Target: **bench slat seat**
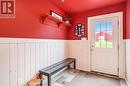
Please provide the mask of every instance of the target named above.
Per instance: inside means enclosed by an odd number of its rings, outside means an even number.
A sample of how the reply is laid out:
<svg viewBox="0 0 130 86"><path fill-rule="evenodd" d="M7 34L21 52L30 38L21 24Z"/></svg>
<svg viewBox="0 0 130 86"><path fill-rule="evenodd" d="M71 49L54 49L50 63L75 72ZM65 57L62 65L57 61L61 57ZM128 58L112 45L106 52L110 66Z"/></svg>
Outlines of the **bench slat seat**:
<svg viewBox="0 0 130 86"><path fill-rule="evenodd" d="M54 73L64 68L69 65L73 62L74 62L75 59L68 58L70 59L66 59L62 61L48 67L39 71L41 72L39 73L44 74L49 74L51 75L56 74Z"/></svg>

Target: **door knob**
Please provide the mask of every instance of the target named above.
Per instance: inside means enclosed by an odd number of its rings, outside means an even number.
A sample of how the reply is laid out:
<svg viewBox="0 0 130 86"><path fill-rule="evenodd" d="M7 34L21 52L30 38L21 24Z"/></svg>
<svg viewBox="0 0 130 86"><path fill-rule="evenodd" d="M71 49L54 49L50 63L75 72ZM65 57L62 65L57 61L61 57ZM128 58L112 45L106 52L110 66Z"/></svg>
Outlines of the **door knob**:
<svg viewBox="0 0 130 86"><path fill-rule="evenodd" d="M91 45L92 48L94 48L94 45Z"/></svg>

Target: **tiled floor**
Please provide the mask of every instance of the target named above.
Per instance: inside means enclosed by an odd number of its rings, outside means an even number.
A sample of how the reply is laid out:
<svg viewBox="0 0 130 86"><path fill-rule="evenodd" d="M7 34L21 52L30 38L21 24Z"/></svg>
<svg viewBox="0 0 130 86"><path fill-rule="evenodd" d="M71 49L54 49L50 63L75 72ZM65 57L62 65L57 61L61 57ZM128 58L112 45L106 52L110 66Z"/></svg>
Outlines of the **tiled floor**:
<svg viewBox="0 0 130 86"><path fill-rule="evenodd" d="M121 85L120 80L116 79L103 76L95 74L88 73L84 72L79 72L73 79L70 83L69 81L69 85L68 82L64 80L63 79L63 84L61 85L61 83L60 84L60 85L55 85L55 86L127 86L125 85ZM69 79L69 76L65 77ZM60 81L61 82L61 79ZM66 83L67 82L67 85Z"/></svg>
<svg viewBox="0 0 130 86"><path fill-rule="evenodd" d="M99 75L93 74L82 72L80 72L72 81L70 84L70 86L121 86L120 83L120 81L116 79L111 78Z"/></svg>

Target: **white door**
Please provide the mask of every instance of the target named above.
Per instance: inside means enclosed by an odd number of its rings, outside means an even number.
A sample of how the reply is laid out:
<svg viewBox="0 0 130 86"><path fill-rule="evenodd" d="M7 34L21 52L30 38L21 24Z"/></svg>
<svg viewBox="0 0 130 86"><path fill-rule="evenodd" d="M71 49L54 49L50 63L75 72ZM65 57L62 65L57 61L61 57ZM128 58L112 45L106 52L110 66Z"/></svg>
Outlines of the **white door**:
<svg viewBox="0 0 130 86"><path fill-rule="evenodd" d="M117 75L118 75L118 17L105 17L103 18L97 18L96 20L92 20L91 23L91 71L94 71L108 74Z"/></svg>

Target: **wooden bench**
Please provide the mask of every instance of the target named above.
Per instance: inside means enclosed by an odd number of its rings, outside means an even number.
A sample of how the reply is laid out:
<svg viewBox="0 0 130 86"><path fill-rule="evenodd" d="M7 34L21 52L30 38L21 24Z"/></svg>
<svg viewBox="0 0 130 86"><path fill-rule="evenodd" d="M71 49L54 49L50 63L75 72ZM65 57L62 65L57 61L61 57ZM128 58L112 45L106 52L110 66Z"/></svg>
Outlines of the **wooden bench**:
<svg viewBox="0 0 130 86"><path fill-rule="evenodd" d="M57 63L54 64L39 71L40 75L44 75L47 76L48 80L48 86L51 86L51 76L55 74L59 71L65 68L66 67L70 67L70 64L73 63L74 63L74 70L76 67L76 59L71 58L67 58L69 59L66 59Z"/></svg>

